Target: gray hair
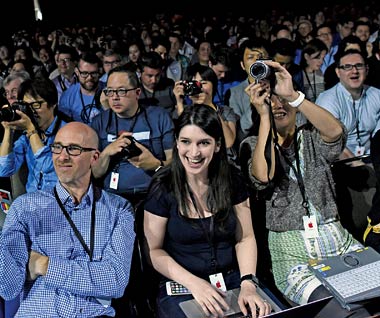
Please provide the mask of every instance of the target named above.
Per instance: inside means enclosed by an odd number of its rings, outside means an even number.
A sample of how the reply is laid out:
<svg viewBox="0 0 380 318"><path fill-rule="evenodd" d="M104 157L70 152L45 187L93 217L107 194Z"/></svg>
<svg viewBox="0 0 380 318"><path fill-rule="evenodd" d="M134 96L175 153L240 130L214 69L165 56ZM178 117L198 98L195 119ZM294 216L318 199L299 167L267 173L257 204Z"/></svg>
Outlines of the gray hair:
<svg viewBox="0 0 380 318"><path fill-rule="evenodd" d="M5 78L3 82L3 86L5 86L9 85L9 83L17 79L20 79L20 82L24 82L24 81L29 79L31 78L29 73L27 71L21 70L22 71L15 72L10 74Z"/></svg>

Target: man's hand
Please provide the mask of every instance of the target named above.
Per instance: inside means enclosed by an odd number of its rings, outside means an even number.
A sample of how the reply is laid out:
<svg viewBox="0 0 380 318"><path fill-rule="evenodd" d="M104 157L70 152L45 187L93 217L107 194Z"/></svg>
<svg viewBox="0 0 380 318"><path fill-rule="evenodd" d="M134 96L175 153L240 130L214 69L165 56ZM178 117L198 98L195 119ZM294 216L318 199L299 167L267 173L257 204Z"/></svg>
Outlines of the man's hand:
<svg viewBox="0 0 380 318"><path fill-rule="evenodd" d="M142 144L138 142L135 142L135 145L143 151L140 155L134 157L128 158L128 161L132 164L138 168L140 168L146 170L153 170L158 167L160 163L158 159L154 157L154 155L150 152L151 151Z"/></svg>
<svg viewBox="0 0 380 318"><path fill-rule="evenodd" d="M49 258L32 250L30 253L28 265L28 280L34 280L39 276L43 275L42 276L46 275L49 261Z"/></svg>

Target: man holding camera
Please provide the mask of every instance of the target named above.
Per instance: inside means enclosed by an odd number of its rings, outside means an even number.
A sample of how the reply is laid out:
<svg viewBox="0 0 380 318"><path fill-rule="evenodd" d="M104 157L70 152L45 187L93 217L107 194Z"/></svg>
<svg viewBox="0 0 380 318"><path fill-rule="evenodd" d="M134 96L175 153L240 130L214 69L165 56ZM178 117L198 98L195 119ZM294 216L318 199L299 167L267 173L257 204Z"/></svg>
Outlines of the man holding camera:
<svg viewBox="0 0 380 318"><path fill-rule="evenodd" d="M141 89L136 72L127 65L122 65L114 68L109 71L106 88L102 92L107 97L110 108L95 117L90 125L97 132L100 142L99 148L101 152L98 161L92 166L93 176L103 183L103 188L107 191L119 194L131 202L135 210L135 218L137 238L142 238L142 214L139 208L146 196L149 184L154 173L171 161L172 157L172 149L174 141L174 125L170 115L163 107L148 105L140 105L139 100ZM139 255L135 255L131 271L133 273L124 297L113 303L117 311L117 316L131 316L125 302L132 302L133 306L142 317L151 316L147 305L144 300L146 291L138 287L144 279L142 275ZM136 240L135 250L138 254L138 240Z"/></svg>
<svg viewBox="0 0 380 318"><path fill-rule="evenodd" d="M135 206L144 199L152 176L158 169L171 161L172 153L174 125L169 113L161 107L153 106L140 106L139 101L141 90L136 73L125 66L119 66L110 70L107 82L107 86L103 91L108 100L110 108L94 118L91 124L99 136L101 154L98 162L93 168L94 177L102 180L104 189L110 192L117 193L128 199Z"/></svg>
<svg viewBox="0 0 380 318"><path fill-rule="evenodd" d="M65 124L55 114L55 110L58 98L57 91L52 81L41 77L37 77L33 80L27 80L21 83L18 92L18 96L21 101L14 102L11 106L7 105L2 108L0 119L1 123L4 128L4 134L0 149L0 176L10 176L17 172L25 161L28 168L28 176L26 184L26 191L30 192L47 188L53 186L57 180L52 161L49 145L53 140L58 129ZM15 129L24 132L17 140L13 140Z"/></svg>

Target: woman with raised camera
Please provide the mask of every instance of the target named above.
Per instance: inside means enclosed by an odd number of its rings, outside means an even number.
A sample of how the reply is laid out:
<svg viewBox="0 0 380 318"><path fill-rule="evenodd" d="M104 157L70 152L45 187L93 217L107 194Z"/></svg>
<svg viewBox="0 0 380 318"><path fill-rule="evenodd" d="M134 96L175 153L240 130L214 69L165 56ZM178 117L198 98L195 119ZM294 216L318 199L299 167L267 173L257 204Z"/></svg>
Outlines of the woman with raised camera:
<svg viewBox="0 0 380 318"><path fill-rule="evenodd" d="M160 275L160 287L157 299L158 318L172 317L179 318L187 317L179 306L180 302L194 298L202 308L205 317L224 317L223 312L228 309L226 294L220 287L224 285L227 291L240 286L239 306L245 316L250 310L256 318L256 305L260 312L260 317L269 314L271 306L258 295L254 282L256 270L256 242L253 230L247 192L238 170L228 163L222 126L218 115L206 104L187 106L178 119L174 134L176 142L173 148L173 158L171 164L163 168L153 177L145 204L144 221L144 232L147 240L148 254L154 268ZM175 281L183 285L190 291L192 295L182 295L170 296L167 292L165 281Z"/></svg>
<svg viewBox="0 0 380 318"><path fill-rule="evenodd" d="M14 102L11 106L7 105L2 108L1 112L7 116L1 118L1 123L4 128L4 134L0 149L0 176L7 177L16 173L25 162L28 169L28 176L26 184L26 191L30 192L47 188L55 185L57 181L57 177L54 169L49 145L53 142L55 135L59 128L65 124L54 114L58 99L57 91L53 82L43 77L36 77L32 80L27 80L22 83L18 90L18 98L20 101ZM14 132L17 130L24 133L14 142Z"/></svg>
<svg viewBox="0 0 380 318"><path fill-rule="evenodd" d="M268 65L275 69L276 81L273 91L267 82L261 81L248 85L245 92L249 95L252 106L256 109L260 119L258 135L248 137L241 143L240 154L242 172L255 190L259 192L265 200L266 226L269 231L268 240L274 278L277 287L291 303L303 304L332 295L308 268L309 260L314 259L318 260L345 253L363 247L341 224L335 199L335 185L332 175L330 164L339 157L345 146L347 135L345 127L326 110L306 99L304 93L294 90L291 76L286 69L276 62L266 61ZM333 298L325 310L323 317L346 317L347 311ZM296 114L299 110L310 123L299 127L296 126Z"/></svg>
<svg viewBox="0 0 380 318"><path fill-rule="evenodd" d="M229 161L236 164L237 154L233 147L236 137L236 124L238 117L233 110L233 109L228 106L219 106L213 103L213 99L217 92L218 82L217 76L212 68L197 63L188 67L185 81L179 81L175 83L174 92L177 102L176 108L179 116L182 113L187 104L191 104L195 105L202 104L207 105L217 112L222 124L223 132L226 144L228 157Z"/></svg>

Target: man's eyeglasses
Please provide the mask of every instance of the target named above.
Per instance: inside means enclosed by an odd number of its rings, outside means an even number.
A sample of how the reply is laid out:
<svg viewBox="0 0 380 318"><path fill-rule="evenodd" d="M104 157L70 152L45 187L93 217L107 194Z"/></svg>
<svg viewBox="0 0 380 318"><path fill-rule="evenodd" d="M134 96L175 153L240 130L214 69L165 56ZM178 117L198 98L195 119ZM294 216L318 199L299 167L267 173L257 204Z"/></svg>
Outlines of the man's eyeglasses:
<svg viewBox="0 0 380 318"><path fill-rule="evenodd" d="M54 143L50 145L51 152L55 154L61 154L63 149L66 149L66 151L69 155L74 156L78 156L83 152L95 151L97 149L93 148L87 148L76 145L70 145L64 146L60 144L56 143Z"/></svg>
<svg viewBox="0 0 380 318"><path fill-rule="evenodd" d="M110 66L118 64L122 61L118 59L119 60L111 61L105 61L102 63L106 66Z"/></svg>
<svg viewBox="0 0 380 318"><path fill-rule="evenodd" d="M338 66L338 68L343 70L346 71L350 71L354 68L359 71L360 70L362 70L366 68L366 64L362 63L359 63L355 64L345 64Z"/></svg>
<svg viewBox="0 0 380 318"><path fill-rule="evenodd" d="M84 78L84 79L88 77L88 76L92 76L90 77L95 78L99 76L99 72L94 71L96 72L94 72L80 71L78 67L78 71L80 75L80 77Z"/></svg>
<svg viewBox="0 0 380 318"><path fill-rule="evenodd" d="M44 100L39 100L41 101L37 101L26 103L28 102L24 102L22 103L26 104L36 110L36 109L40 109L45 102Z"/></svg>
<svg viewBox="0 0 380 318"><path fill-rule="evenodd" d="M63 59L58 59L57 63L61 63L61 64L65 63L66 64L70 62L71 60L71 58L61 58Z"/></svg>
<svg viewBox="0 0 380 318"><path fill-rule="evenodd" d="M8 97L12 96L16 96L18 91L18 89L17 88L13 88L13 89L9 91L10 90L5 90L3 94L3 96L7 98Z"/></svg>
<svg viewBox="0 0 380 318"><path fill-rule="evenodd" d="M112 97L116 92L117 96L122 97L126 96L126 94L130 91L135 90L138 88L136 87L134 88L126 89L128 88L111 89L107 88L103 89L104 94L108 97Z"/></svg>

